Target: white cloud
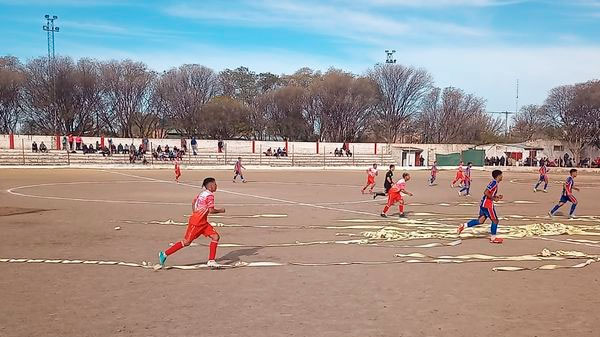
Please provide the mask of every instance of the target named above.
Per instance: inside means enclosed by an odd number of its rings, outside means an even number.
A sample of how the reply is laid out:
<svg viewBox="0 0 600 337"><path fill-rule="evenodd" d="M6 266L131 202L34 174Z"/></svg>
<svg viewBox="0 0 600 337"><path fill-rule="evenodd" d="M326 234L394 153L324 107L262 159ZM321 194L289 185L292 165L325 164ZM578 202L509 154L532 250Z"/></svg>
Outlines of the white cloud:
<svg viewBox="0 0 600 337"><path fill-rule="evenodd" d="M318 34L339 37L371 43L381 44L389 38L402 36L440 38L457 36L478 37L487 36L492 33L485 28L465 26L457 23L414 18L399 19L360 7L352 6L347 2L341 2L325 4L313 1L296 2L288 0L265 0L254 2L244 2L226 9L221 6L213 7L209 3L181 4L166 7L165 12L169 15L191 19L208 20L220 23L224 22L242 25L291 28Z"/></svg>

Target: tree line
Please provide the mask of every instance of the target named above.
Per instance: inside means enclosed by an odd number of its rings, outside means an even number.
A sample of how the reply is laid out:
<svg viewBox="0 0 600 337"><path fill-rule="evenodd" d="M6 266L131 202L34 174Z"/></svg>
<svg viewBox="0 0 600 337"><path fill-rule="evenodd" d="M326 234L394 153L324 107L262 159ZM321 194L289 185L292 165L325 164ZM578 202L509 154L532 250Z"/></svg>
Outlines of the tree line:
<svg viewBox="0 0 600 337"><path fill-rule="evenodd" d="M447 143L483 143L498 140L502 135L502 121L485 113L485 100L454 87L436 88L432 76L424 69L394 64L377 64L360 76L335 68L322 72L303 67L292 74L256 73L245 67L224 70L220 72L198 64L187 64L161 72L152 71L145 63L128 60L101 61L85 58L76 61L69 57L58 57L51 62L43 56L23 63L13 56L0 57L0 133L18 132L34 134L50 134L107 135L124 137L165 136L171 130L188 137L267 140L286 139L297 141L352 141ZM529 107L517 116L518 137L523 137L523 123Z"/></svg>

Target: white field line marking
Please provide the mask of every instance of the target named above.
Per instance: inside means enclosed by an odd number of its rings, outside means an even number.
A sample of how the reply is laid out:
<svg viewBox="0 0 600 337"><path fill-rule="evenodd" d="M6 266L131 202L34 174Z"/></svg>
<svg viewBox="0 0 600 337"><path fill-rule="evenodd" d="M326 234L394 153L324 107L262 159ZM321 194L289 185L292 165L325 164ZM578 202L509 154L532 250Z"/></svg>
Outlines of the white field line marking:
<svg viewBox="0 0 600 337"><path fill-rule="evenodd" d="M359 214L373 216L379 216L379 214L345 209L325 206L308 203L299 202L288 200L257 195L237 192L221 189L219 191L230 194L247 197L251 197L266 200L301 206L328 210L340 212ZM117 174L130 177L143 179L151 181L156 181L166 183L174 184L196 188L201 188L201 186L185 183L176 183L169 181L162 180L148 177L140 176L118 172L102 170L101 171L114 174Z"/></svg>
<svg viewBox="0 0 600 337"><path fill-rule="evenodd" d="M50 183L27 185L14 187L6 190L7 193L17 196L43 199L88 202L95 202L133 204L144 204L167 205L184 205L188 207L189 203L177 202L144 201L134 200L117 200L95 199L88 199L68 197L50 196L42 196L38 195L21 193L15 191L23 189L40 187L66 185L91 184L115 184L140 183L140 180L130 180L128 181L117 181L103 182L95 181L73 182ZM248 203L244 204L236 203L220 203L220 205L229 206L237 206L241 207L248 206L278 206L290 204L285 202L280 202L278 203ZM343 205L369 203L377 202L377 200L359 200L357 201L325 202L321 203L315 203L315 205ZM169 181L149 180L146 182L155 183L163 183Z"/></svg>

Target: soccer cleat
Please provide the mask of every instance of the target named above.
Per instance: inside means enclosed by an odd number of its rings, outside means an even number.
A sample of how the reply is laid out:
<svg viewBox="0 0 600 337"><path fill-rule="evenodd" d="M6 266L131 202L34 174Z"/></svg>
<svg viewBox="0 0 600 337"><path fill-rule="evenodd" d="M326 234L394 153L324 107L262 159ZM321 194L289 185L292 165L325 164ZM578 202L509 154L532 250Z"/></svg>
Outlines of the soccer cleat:
<svg viewBox="0 0 600 337"><path fill-rule="evenodd" d="M405 218L405 214L403 213L399 213L399 218Z"/></svg>
<svg viewBox="0 0 600 337"><path fill-rule="evenodd" d="M545 188L543 191L544 193L548 193L548 192Z"/></svg>
<svg viewBox="0 0 600 337"><path fill-rule="evenodd" d="M537 188L534 188L533 191L534 193L538 191Z"/></svg>
<svg viewBox="0 0 600 337"><path fill-rule="evenodd" d="M387 215L385 213L381 213L380 216L384 218L387 218Z"/></svg>
<svg viewBox="0 0 600 337"><path fill-rule="evenodd" d="M461 196L462 196L462 195L461 191L458 191L458 195Z"/></svg>
<svg viewBox="0 0 600 337"><path fill-rule="evenodd" d="M551 211L549 213L548 211L548 215L551 219L553 216L553 215Z"/></svg>
<svg viewBox="0 0 600 337"><path fill-rule="evenodd" d="M461 224L457 229L457 235L461 236L460 235L465 228L465 224Z"/></svg>
<svg viewBox="0 0 600 337"><path fill-rule="evenodd" d="M498 244L502 244L503 243L503 239L498 237L497 237L493 239L490 239L490 243Z"/></svg>
<svg viewBox="0 0 600 337"><path fill-rule="evenodd" d="M244 183L246 183L246 180L241 181Z"/></svg>
<svg viewBox="0 0 600 337"><path fill-rule="evenodd" d="M373 194L373 199L376 199L377 195L378 194Z"/></svg>
<svg viewBox="0 0 600 337"><path fill-rule="evenodd" d="M166 262L167 256L163 251L160 251L158 255L159 255L159 264L162 266L164 266L165 262Z"/></svg>
<svg viewBox="0 0 600 337"><path fill-rule="evenodd" d="M222 266L219 264L214 260L208 260L206 265L208 265L206 266L212 269L213 268L217 269L215 268L219 268Z"/></svg>
<svg viewBox="0 0 600 337"><path fill-rule="evenodd" d="M568 219L569 218L570 219L574 219L577 217L574 215L569 215Z"/></svg>

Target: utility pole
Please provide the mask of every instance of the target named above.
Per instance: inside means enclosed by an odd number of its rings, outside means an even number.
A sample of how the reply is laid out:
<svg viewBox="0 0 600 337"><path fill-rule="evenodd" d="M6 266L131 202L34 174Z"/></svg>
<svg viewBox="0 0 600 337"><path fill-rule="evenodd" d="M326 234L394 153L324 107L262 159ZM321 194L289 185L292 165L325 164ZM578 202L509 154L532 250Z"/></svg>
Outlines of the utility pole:
<svg viewBox="0 0 600 337"><path fill-rule="evenodd" d="M508 116L510 115L514 115L515 113L507 111L487 111L487 113L492 114L501 114L505 115L505 137L508 137L509 129Z"/></svg>
<svg viewBox="0 0 600 337"><path fill-rule="evenodd" d="M48 60L48 71L49 79L52 83L51 93L52 95L52 99L50 103L53 105L55 98L55 81L54 70L55 52L54 33L59 31L59 27L55 26L54 21L59 18L55 15L51 15L46 14L45 18L47 21L46 25L43 26L43 30L47 32L47 38ZM54 132L55 136L58 136L58 123L57 108L53 106L52 108L54 111Z"/></svg>

